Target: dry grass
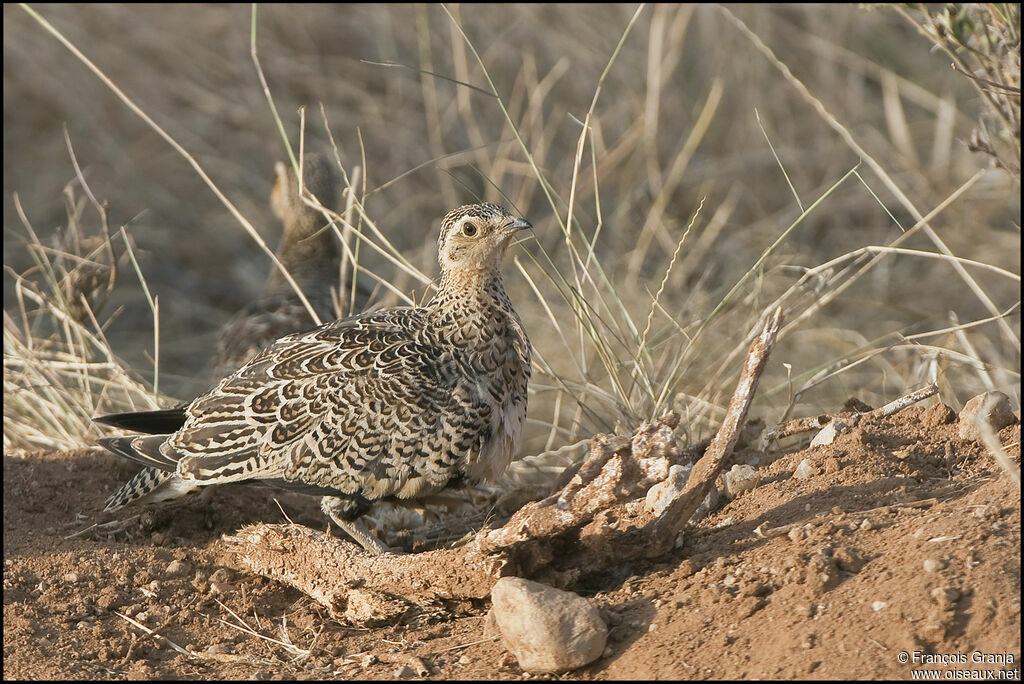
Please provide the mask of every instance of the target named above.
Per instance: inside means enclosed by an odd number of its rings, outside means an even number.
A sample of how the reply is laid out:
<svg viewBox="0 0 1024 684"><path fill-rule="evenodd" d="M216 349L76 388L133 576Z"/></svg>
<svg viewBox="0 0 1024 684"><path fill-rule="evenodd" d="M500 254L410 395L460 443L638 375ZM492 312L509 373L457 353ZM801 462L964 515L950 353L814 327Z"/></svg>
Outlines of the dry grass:
<svg viewBox="0 0 1024 684"><path fill-rule="evenodd" d="M152 390L130 374L114 353L97 318L115 284L122 251L135 260L127 241L117 250L109 233L104 208L93 200L96 222L92 228L88 223L86 198L78 199L73 186L65 188L67 227L63 233L43 242L21 209L17 195L14 199L27 234L25 245L36 265L20 275L7 267L17 307L4 311L4 449L71 449L91 443L99 434L91 419L97 413L158 407L155 376ZM79 175L81 186L88 192L88 186Z"/></svg>
<svg viewBox="0 0 1024 684"><path fill-rule="evenodd" d="M297 158L288 146L334 152L347 180L347 211L331 217L348 242L349 272L375 278L384 304L422 300L429 292L438 219L451 206L478 198L506 203L534 221L537 239L522 242L506 280L537 351L525 454L547 453L537 468L570 459L593 431L629 427L670 407L680 410L691 433L706 434L721 418L743 354L766 311L784 305L788 320L754 408L769 420L824 412L852 395L877 405L925 382L937 381L945 402L958 405L984 388L1018 394L1020 352L1020 207L1015 178L992 170L964 144L984 103L971 81L950 69L897 13L834 7L554 6L506 6L202 7L186 12L162 6L45 7L44 14L153 125L147 125L23 10L5 6L5 100L19 104L5 108L5 266L5 312L19 312L18 292L36 288L38 316L60 321L66 310L52 288L28 259L11 193L19 191L27 224L48 227L31 245L44 245L64 218L49 206L71 167L58 125L65 120L93 192L109 202L110 225L125 227L152 296L151 307L134 279L120 277L108 303L126 310L102 329L102 355L127 378L111 347L148 381L154 377L153 341L159 340L159 389L183 398L202 390L214 333L259 285L266 268L254 235L273 245L276 229L266 205L273 159ZM73 390L45 375L29 376L23 351L59 341L76 355L78 376L94 351L59 331L17 322L27 314L5 313L5 399L16 375L58 416ZM5 428L32 425L44 409L5 409ZM39 358L39 369L56 368L56 352ZM74 409L86 425L95 403ZM69 435L68 444L92 439L87 430ZM56 427L42 422L30 429L47 435Z"/></svg>
<svg viewBox="0 0 1024 684"><path fill-rule="evenodd" d="M982 108L978 116L978 125L971 134L968 145L970 150L987 154L995 164L1015 176L1019 183L1021 150L1020 117L1020 6L1016 3L972 3L960 5L949 4L940 9L925 5L909 8L898 5L892 6L953 61L950 66L972 81L982 99Z"/></svg>

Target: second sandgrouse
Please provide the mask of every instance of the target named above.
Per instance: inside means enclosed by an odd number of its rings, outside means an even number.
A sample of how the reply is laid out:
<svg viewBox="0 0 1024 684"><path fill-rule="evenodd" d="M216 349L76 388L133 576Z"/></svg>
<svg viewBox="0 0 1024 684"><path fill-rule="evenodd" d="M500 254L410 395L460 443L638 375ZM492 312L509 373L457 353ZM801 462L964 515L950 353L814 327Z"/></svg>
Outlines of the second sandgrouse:
<svg viewBox="0 0 1024 684"><path fill-rule="evenodd" d="M183 408L100 417L98 421L153 434L102 439L103 447L149 467L107 499L108 511L133 502L157 502L176 498L205 486L234 482L264 484L322 496L321 509L370 551L387 549L357 519L375 501L388 498L413 499L450 487L493 479L504 470L516 453L526 413L531 351L526 332L503 287L499 264L515 234L531 225L492 203L460 206L443 218L439 240L441 279L436 295L423 307L399 307L360 314L280 339Z"/></svg>
<svg viewBox="0 0 1024 684"><path fill-rule="evenodd" d="M342 252L339 239L321 212L306 204L301 197L296 174L291 166L278 162L276 166L276 181L271 192L270 203L274 213L281 221L284 229L276 255L298 285L323 322L337 319L332 286L337 290ZM218 340L214 368L214 377L218 379L239 367L277 339L285 335L313 327L314 322L302 301L277 267L273 264L261 293L225 325ZM341 181L336 167L324 156L308 153L303 159L303 187L328 209L337 210ZM355 291L353 311L360 311L366 306L369 293L361 281ZM350 283L343 283L338 300L344 310L349 307L350 297L345 293Z"/></svg>

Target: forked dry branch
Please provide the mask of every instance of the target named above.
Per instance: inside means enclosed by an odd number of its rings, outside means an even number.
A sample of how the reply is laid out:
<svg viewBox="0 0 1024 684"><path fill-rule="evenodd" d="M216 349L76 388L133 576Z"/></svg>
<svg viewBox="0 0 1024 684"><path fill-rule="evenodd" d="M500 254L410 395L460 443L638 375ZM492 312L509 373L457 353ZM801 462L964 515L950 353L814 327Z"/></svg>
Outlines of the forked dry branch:
<svg viewBox="0 0 1024 684"><path fill-rule="evenodd" d="M700 504L735 445L783 318L778 308L752 344L724 422L705 453L695 465L685 489L656 517L644 507L647 490L667 477L670 466L681 459L682 452L672 435L680 420L675 412L641 425L632 436L598 435L591 440L589 455L552 496L526 504L499 528L482 530L462 545L410 555L371 555L350 542L297 525L252 525L225 539L241 565L249 571L289 584L324 605L335 618L366 625L379 624L401 619L411 609L486 598L499 577L510 575L540 579L552 585L569 585L586 572L598 572L633 558L653 558L671 550L676 538Z"/></svg>

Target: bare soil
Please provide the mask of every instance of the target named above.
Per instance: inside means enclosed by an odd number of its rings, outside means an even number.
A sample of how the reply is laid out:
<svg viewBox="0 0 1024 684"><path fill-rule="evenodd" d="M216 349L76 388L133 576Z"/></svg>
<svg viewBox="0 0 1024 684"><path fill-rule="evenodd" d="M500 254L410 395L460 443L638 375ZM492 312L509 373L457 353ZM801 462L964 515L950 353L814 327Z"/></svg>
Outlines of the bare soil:
<svg viewBox="0 0 1024 684"><path fill-rule="evenodd" d="M674 553L651 562L625 564L611 572L586 576L574 589L598 605L611 630L605 656L563 679L778 678L910 678L916 663L901 663L901 653L943 654L968 660L939 670L1020 670L1020 491L979 443L957 439L954 413L938 403L930 408L912 407L888 418L866 420L828 446L770 453L743 451L733 458L760 466L761 485L725 504L690 529ZM406 624L370 629L336 623L320 606L295 590L239 571L220 539L248 522L284 522L276 497L293 522L324 528L315 501L248 487L222 487L178 505L119 512L126 522L115 532L92 525L110 520L99 513L104 498L133 473L133 467L98 449L72 452L4 454L4 677L23 679L226 678L527 678L486 625L487 601L454 615L441 610ZM1020 421L999 434L1019 463ZM818 472L806 479L793 478L794 468L807 457ZM123 617L127 616L164 638L152 637ZM244 624L267 639L235 628ZM168 642L197 654L178 653Z"/></svg>

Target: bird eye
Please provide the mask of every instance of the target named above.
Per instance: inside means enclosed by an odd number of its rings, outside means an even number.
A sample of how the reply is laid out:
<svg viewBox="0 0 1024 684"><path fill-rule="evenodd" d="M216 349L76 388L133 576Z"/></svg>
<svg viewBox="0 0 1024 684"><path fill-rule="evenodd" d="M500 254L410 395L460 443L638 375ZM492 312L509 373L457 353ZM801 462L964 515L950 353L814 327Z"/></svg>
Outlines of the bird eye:
<svg viewBox="0 0 1024 684"><path fill-rule="evenodd" d="M477 234L478 230L477 226L473 222L468 221L463 224L462 231L465 236L469 237L473 237Z"/></svg>

